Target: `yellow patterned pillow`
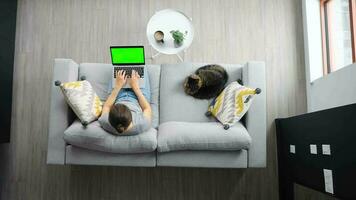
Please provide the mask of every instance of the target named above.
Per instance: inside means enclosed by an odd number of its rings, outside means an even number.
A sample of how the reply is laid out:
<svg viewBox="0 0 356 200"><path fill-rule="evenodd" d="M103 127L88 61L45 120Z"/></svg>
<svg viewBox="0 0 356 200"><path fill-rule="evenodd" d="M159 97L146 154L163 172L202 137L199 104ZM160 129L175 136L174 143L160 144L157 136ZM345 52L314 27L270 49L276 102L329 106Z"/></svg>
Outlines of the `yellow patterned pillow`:
<svg viewBox="0 0 356 200"><path fill-rule="evenodd" d="M251 104L255 94L257 94L261 92L260 88L254 89L243 86L236 82L232 82L218 95L210 105L206 114L208 116L213 116L224 125L224 129L227 129L234 124L240 120L248 110Z"/></svg>
<svg viewBox="0 0 356 200"><path fill-rule="evenodd" d="M91 85L88 81L84 80L85 81L68 82L59 85L61 89L67 102L77 116L80 120L83 125L86 125L95 120L101 115L102 109L102 103L100 99L93 89Z"/></svg>

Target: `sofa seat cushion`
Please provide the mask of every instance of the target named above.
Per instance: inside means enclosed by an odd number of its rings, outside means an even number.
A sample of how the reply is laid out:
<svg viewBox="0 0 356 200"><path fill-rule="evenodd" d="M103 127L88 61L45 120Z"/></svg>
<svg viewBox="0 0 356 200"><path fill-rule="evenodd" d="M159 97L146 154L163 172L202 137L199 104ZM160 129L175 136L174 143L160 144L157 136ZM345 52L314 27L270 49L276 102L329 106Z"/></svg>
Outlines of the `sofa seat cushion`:
<svg viewBox="0 0 356 200"><path fill-rule="evenodd" d="M67 128L64 133L64 139L67 143L84 148L89 149L107 152L116 153L142 153L155 151L157 146L157 129L152 128L146 132L137 135L131 136L115 136L107 132L101 128L100 124L96 121L92 123L85 127L78 121L75 121L72 125Z"/></svg>
<svg viewBox="0 0 356 200"><path fill-rule="evenodd" d="M158 131L158 146L157 148L159 152L165 152L183 150L221 150L223 151L247 149L249 148L251 142L251 138L248 133L245 127L239 122L227 130L223 129L220 123L216 122L205 122L201 123L185 122L167 122L160 125Z"/></svg>
<svg viewBox="0 0 356 200"><path fill-rule="evenodd" d="M94 63L81 63L79 67L79 78L85 76L87 80L91 83L95 91L103 102L105 102L109 94L108 92L109 88L109 84L112 79L112 64ZM152 126L157 129L159 121L159 104L158 106L159 100L159 95L160 69L160 65L146 65L149 76L150 81L151 95L151 102L150 102L152 110L153 115L152 122Z"/></svg>
<svg viewBox="0 0 356 200"><path fill-rule="evenodd" d="M160 123L171 121L199 122L213 122L215 119L210 119L205 116L205 114L212 99L206 100L196 99L188 95L184 92L183 84L186 77L193 73L199 68L207 64L199 63L179 63L177 64L162 64L161 69L160 94ZM218 64L225 68L229 76L228 83L241 79L242 70L241 65L225 64Z"/></svg>

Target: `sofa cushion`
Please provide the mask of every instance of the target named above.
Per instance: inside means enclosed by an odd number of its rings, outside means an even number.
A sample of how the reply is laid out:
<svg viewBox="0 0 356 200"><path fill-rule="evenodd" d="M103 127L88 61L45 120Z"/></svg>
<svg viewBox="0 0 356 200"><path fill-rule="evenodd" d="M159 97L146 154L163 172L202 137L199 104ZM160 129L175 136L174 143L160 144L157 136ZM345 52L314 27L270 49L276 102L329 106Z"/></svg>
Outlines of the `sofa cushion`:
<svg viewBox="0 0 356 200"><path fill-rule="evenodd" d="M225 129L227 129L242 118L248 110L254 98L257 93L255 88L250 88L241 85L237 82L232 82L217 96L209 107L208 111L208 115L212 115L214 117L223 124Z"/></svg>
<svg viewBox="0 0 356 200"><path fill-rule="evenodd" d="M212 100L199 100L185 94L183 87L183 84L186 77L191 74L197 69L202 66L207 64L191 63L180 63L178 64L161 65L161 70L160 95L160 123L171 121L199 122L208 122L213 120L206 117L205 114L211 101ZM241 70L241 65L219 64L224 67L229 75L228 83L235 81L241 78L242 68Z"/></svg>
<svg viewBox="0 0 356 200"><path fill-rule="evenodd" d="M239 122L232 127L228 130L222 129L221 124L216 122L204 122L200 123L184 122L167 122L160 125L158 131L158 146L157 148L159 152L165 152L181 150L235 150L248 149L251 142L251 139L245 127Z"/></svg>
<svg viewBox="0 0 356 200"><path fill-rule="evenodd" d="M102 101L105 102L108 96L109 83L111 82L112 68L113 67L111 64L95 63L82 63L79 67L79 78L85 76L87 80L91 83L94 89ZM150 102L153 114L152 125L154 128L158 128L159 118L159 93L160 71L160 65L146 65L149 74L151 91L151 102Z"/></svg>
<svg viewBox="0 0 356 200"><path fill-rule="evenodd" d="M139 153L150 152L155 151L157 144L157 133L156 129L152 128L148 131L137 135L131 136L115 136L106 132L101 127L97 120L85 127L78 121L75 121L72 125L67 128L64 133L64 139L67 143L84 148L102 151L106 152L119 153Z"/></svg>
<svg viewBox="0 0 356 200"><path fill-rule="evenodd" d="M97 119L100 115L102 111L102 103L101 101L91 86L90 82L86 81L76 81L72 82L68 82L60 84L60 89L61 89L67 103L72 109L76 115L80 120L84 124L88 124L93 121Z"/></svg>

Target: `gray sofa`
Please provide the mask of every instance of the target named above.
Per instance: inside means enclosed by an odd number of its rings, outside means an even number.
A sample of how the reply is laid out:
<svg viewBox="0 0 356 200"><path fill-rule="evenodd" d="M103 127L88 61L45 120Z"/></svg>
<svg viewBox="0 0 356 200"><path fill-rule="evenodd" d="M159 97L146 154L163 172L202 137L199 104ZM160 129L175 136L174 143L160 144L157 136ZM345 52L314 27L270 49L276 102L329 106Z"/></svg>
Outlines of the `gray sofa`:
<svg viewBox="0 0 356 200"><path fill-rule="evenodd" d="M261 94L257 95L243 122L238 123L228 130L224 130L221 124L212 119L205 116L210 100L198 100L186 95L183 90L182 84L185 77L193 72L205 63L187 63L152 65L147 65L150 80L152 97L151 102L153 113L153 128L145 133L134 136L114 136L104 131L97 121L83 127L75 117L73 113L66 103L60 89L53 84L52 89L50 110L47 163L52 164L106 165L117 166L135 166L150 167L161 166L194 167L231 168L266 167L266 106L265 67L263 62L249 62L244 65L221 64L227 71L229 75L229 83L241 78L246 86L262 88ZM111 79L111 64L89 63L76 64L72 59L55 59L53 74L53 81L59 80L63 82L75 81L84 76L93 85L94 89L103 101L108 97L108 84Z"/></svg>

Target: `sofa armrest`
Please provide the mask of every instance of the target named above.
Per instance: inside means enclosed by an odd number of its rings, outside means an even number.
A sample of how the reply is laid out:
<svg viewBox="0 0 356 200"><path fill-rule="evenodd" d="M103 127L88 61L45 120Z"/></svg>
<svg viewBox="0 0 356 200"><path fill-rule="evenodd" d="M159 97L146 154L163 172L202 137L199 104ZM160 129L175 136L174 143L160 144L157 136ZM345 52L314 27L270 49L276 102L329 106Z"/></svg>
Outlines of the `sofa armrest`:
<svg viewBox="0 0 356 200"><path fill-rule="evenodd" d="M55 59L54 67L53 72L53 80L51 83L51 90L49 124L48 145L47 160L47 164L65 164L65 158L66 144L63 139L63 135L65 130L70 124L72 120L71 117L72 112L66 103L63 95L58 87L53 83L57 80L64 82L74 81L78 80L78 64L70 59Z"/></svg>
<svg viewBox="0 0 356 200"><path fill-rule="evenodd" d="M242 77L244 85L255 88L260 88L262 92L254 98L254 101L246 115L246 127L252 139L251 145L248 151L248 167L266 167L266 136L267 132L266 117L266 83L265 62L248 62L243 68L243 73Z"/></svg>

